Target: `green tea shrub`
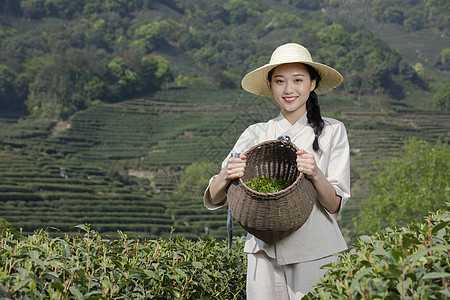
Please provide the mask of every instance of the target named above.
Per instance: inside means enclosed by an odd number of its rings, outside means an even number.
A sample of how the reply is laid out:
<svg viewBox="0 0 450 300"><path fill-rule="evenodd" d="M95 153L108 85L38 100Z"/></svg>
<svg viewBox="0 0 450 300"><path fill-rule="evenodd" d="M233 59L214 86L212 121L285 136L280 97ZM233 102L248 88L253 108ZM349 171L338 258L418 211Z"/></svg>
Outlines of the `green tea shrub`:
<svg viewBox="0 0 450 300"><path fill-rule="evenodd" d="M244 182L247 186L255 191L263 193L273 193L278 192L289 187L291 183L287 181L280 179L274 179L269 178L269 174L265 176L252 178Z"/></svg>
<svg viewBox="0 0 450 300"><path fill-rule="evenodd" d="M0 236L0 298L13 299L245 299L246 256L243 252L244 237L234 237L232 249L228 251L226 241L204 238L194 241L178 237L163 238L155 240L140 240L119 232L119 239L105 239L85 225L79 225L77 233L52 238L48 232L41 230L27 236L13 229L4 229ZM329 265L327 274L304 299L449 299L450 264L449 260L450 216L449 211L439 211L428 216L424 222L415 222L400 228L388 228L370 236L361 236L353 249L340 255L340 261Z"/></svg>
<svg viewBox="0 0 450 300"><path fill-rule="evenodd" d="M339 255L341 261L328 265L327 275L315 285L315 290L307 295L306 299L450 299L449 281L450 277L450 262L449 258L450 244L450 211L439 211L429 215L424 222L416 221L404 227L398 228L387 228L371 236L361 236L358 241L350 251Z"/></svg>
<svg viewBox="0 0 450 300"><path fill-rule="evenodd" d="M243 252L244 237L234 237L232 249L228 251L226 239L220 241L210 238L204 238L194 241L178 237L154 240L140 240L126 235L119 231L120 239L103 239L98 233L83 225L77 226L80 232L52 238L48 232L41 230L31 235L25 236L13 229L4 230L0 237L0 298L13 299L245 299L245 283L246 257Z"/></svg>

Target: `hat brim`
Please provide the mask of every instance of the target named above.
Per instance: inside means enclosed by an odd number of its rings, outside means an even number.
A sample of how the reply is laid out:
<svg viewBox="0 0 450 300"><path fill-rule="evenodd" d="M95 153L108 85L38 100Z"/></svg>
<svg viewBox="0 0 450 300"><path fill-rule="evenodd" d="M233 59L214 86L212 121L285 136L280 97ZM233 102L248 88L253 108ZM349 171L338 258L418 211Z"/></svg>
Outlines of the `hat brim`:
<svg viewBox="0 0 450 300"><path fill-rule="evenodd" d="M267 64L252 71L245 75L241 83L243 89L254 94L266 97L273 97L273 96L268 79L268 74L270 70L280 65L287 63L300 63L309 65L315 69L319 74L321 78L319 84L314 91L319 95L331 91L343 82L343 76L336 70L326 65L319 63L307 61L291 61L287 62L274 64Z"/></svg>

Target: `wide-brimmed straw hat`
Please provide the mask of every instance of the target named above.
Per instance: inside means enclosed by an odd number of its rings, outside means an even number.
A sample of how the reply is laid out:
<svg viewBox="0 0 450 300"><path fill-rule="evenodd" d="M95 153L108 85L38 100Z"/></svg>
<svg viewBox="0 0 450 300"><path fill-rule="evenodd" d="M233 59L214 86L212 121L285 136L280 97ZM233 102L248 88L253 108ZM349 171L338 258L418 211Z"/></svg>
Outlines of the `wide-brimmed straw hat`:
<svg viewBox="0 0 450 300"><path fill-rule="evenodd" d="M307 49L301 45L294 43L289 43L280 46L274 51L268 64L258 68L246 74L242 80L242 85L243 89L251 93L267 97L273 97L267 77L270 70L282 64L291 63L302 63L312 66L317 71L321 78L319 84L315 90L316 94L322 94L330 91L340 85L343 81L342 75L334 69L326 65L319 63L313 61L311 55Z"/></svg>

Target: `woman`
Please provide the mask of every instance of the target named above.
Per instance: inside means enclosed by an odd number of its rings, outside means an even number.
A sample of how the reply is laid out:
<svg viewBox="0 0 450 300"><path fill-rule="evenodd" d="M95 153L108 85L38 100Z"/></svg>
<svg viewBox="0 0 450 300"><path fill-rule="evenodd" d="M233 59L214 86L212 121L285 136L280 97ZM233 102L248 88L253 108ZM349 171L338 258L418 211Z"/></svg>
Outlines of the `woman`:
<svg viewBox="0 0 450 300"><path fill-rule="evenodd" d="M294 144L300 149L297 153L297 166L312 182L317 192L317 198L310 216L301 228L273 245L267 244L250 234L247 235L244 249L248 256L247 283L247 299L301 299L324 274L325 270L319 267L337 259L333 254L346 250L347 246L337 223L338 216L350 196L350 161L348 140L345 126L341 122L334 119L321 117L317 94L328 92L342 83L343 79L339 72L330 67L313 61L308 50L299 44L291 43L278 47L273 53L269 63L247 74L242 81L243 89L254 94L274 98L279 105L281 112L277 117L267 122L251 125L241 135L230 153L244 153L253 146L262 142L276 139L280 136L289 136ZM246 166L246 157L241 155L237 158L227 158L223 163L220 173L212 177L204 195L205 206L209 209L216 209L226 205L226 189L232 180L242 177Z"/></svg>

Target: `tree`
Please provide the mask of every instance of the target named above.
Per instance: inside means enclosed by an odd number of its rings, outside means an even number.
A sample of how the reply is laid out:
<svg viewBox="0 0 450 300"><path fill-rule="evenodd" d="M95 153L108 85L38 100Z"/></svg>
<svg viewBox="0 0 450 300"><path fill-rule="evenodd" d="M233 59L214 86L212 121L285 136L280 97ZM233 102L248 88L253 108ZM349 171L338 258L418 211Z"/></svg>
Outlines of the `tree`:
<svg viewBox="0 0 450 300"><path fill-rule="evenodd" d="M127 13L127 1L125 0L106 0L104 4L105 9L108 11L116 12L122 15L125 15L123 14Z"/></svg>
<svg viewBox="0 0 450 300"><path fill-rule="evenodd" d="M443 110L450 110L450 83L445 83L447 84L443 84L433 97L433 100L437 107L438 107Z"/></svg>
<svg viewBox="0 0 450 300"><path fill-rule="evenodd" d="M126 50L124 58L118 57L112 60L108 65L108 69L113 86L111 91L114 98L118 98L129 97L144 92L154 91L160 89L163 84L173 80L172 68L169 62L161 56L148 56L142 57L138 54Z"/></svg>
<svg viewBox="0 0 450 300"><path fill-rule="evenodd" d="M393 23L402 24L404 20L404 15L403 10L401 7L395 6L390 6L385 9L381 15L381 20L386 23Z"/></svg>
<svg viewBox="0 0 450 300"><path fill-rule="evenodd" d="M442 69L446 70L450 70L450 48L446 48L442 50L440 54L440 60L439 64Z"/></svg>
<svg viewBox="0 0 450 300"><path fill-rule="evenodd" d="M173 80L172 66L171 65L168 61L161 56L155 56L150 59L156 64L156 69L154 75L155 78L157 82L157 88L160 88L163 84Z"/></svg>
<svg viewBox="0 0 450 300"><path fill-rule="evenodd" d="M18 74L16 79L15 86L17 96L22 99L26 99L29 93L29 85L34 81L36 76L41 69L49 66L53 64L53 61L49 58L43 57L34 57L27 60L22 64L22 72Z"/></svg>
<svg viewBox="0 0 450 300"><path fill-rule="evenodd" d="M214 64L218 57L218 55L214 48L209 46L205 46L194 52L193 59L201 66L205 68L209 68L210 67Z"/></svg>
<svg viewBox="0 0 450 300"><path fill-rule="evenodd" d="M380 172L372 177L370 183L371 194L361 202L361 211L359 216L354 219L358 233L372 233L380 229L390 226L402 225L415 219L420 219L429 212L445 207L445 203L450 201L450 189L449 185L450 179L450 151L448 143L438 141L433 147L425 141L414 139L409 139L404 142L403 150L390 161L377 163Z"/></svg>
<svg viewBox="0 0 450 300"><path fill-rule="evenodd" d="M20 16L20 1L14 0L4 0L0 2L0 14L12 14L16 16Z"/></svg>
<svg viewBox="0 0 450 300"><path fill-rule="evenodd" d="M146 23L148 24L143 25L136 29L135 34L136 41L141 42L144 47L144 51L142 54L150 53L156 48L158 44L162 43L164 40L162 36L160 31L159 26L155 25L151 23Z"/></svg>
<svg viewBox="0 0 450 300"><path fill-rule="evenodd" d="M88 107L92 101L98 100L102 100L104 91L103 83L96 72L100 72L101 66L87 57L81 51L73 51L65 55L57 56L52 63L42 66L39 70L33 81L30 85L30 91L26 104L30 113L42 117L63 119L67 118L77 111Z"/></svg>
<svg viewBox="0 0 450 300"><path fill-rule="evenodd" d="M350 40L351 42L351 38L349 34L343 27L343 26L335 23L331 25L326 27L317 33L317 36L321 39L322 45L322 46L327 47L334 45L341 45L346 47L350 47L351 45Z"/></svg>
<svg viewBox="0 0 450 300"><path fill-rule="evenodd" d="M212 163L201 161L194 163L187 167L181 176L177 187L175 193L175 197L190 196L200 196L204 191L207 186L209 180L217 171L218 166L217 166Z"/></svg>
<svg viewBox="0 0 450 300"><path fill-rule="evenodd" d="M14 82L15 78L14 73L12 73L6 65L0 64L0 107L4 105L10 101L10 100L14 100Z"/></svg>
<svg viewBox="0 0 450 300"><path fill-rule="evenodd" d="M113 92L114 96L121 98L136 93L141 82L141 79L138 73L132 67L129 63L122 58L118 57L111 61L108 65L108 70L112 78L112 81L114 85Z"/></svg>
<svg viewBox="0 0 450 300"><path fill-rule="evenodd" d="M426 18L424 12L418 9L410 9L412 10L408 10L405 14L405 18L403 24L405 30L410 31L416 31L422 29L424 26L424 21Z"/></svg>
<svg viewBox="0 0 450 300"><path fill-rule="evenodd" d="M173 80L173 75L172 68L170 64L167 60L160 56L147 56L142 58L141 63L139 67L139 71L141 75L143 85L144 85L142 89L144 92L149 91L154 91L160 89L162 85Z"/></svg>
<svg viewBox="0 0 450 300"><path fill-rule="evenodd" d="M0 63L0 111L2 112L20 110L20 111L25 110L23 99L18 96L16 85L16 79L17 81L16 75L12 72L10 70L7 66Z"/></svg>
<svg viewBox="0 0 450 300"><path fill-rule="evenodd" d="M262 11L268 7L262 1L258 1L252 0L254 1L234 0L229 0L224 3L223 8L228 12L230 19L231 23L238 24L242 24L248 21L248 19L252 17L259 16L261 11Z"/></svg>
<svg viewBox="0 0 450 300"><path fill-rule="evenodd" d="M46 0L44 3L47 12L47 16L59 17L64 18L71 18L75 12L81 12L84 6L84 1L80 0Z"/></svg>
<svg viewBox="0 0 450 300"><path fill-rule="evenodd" d="M291 0L292 5L296 6L297 8L311 10L315 10L319 9L324 6L324 1L322 0L313 1L305 0Z"/></svg>
<svg viewBox="0 0 450 300"><path fill-rule="evenodd" d="M31 18L35 19L39 19L45 17L46 12L43 3L44 1L25 0L21 0L23 1L20 1L20 6L22 10L24 19L31 19Z"/></svg>

